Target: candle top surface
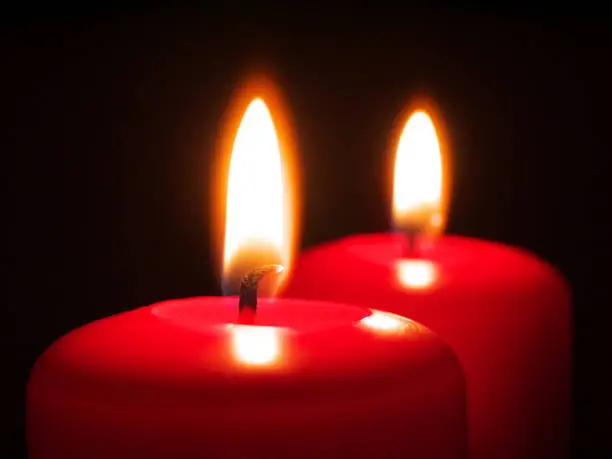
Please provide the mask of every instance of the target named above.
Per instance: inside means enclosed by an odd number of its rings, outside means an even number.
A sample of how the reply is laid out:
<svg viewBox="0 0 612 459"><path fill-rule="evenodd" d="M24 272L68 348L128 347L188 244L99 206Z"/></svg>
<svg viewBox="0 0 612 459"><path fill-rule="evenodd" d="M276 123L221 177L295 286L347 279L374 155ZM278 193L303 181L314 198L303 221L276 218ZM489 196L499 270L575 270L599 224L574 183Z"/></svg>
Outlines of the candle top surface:
<svg viewBox="0 0 612 459"><path fill-rule="evenodd" d="M444 275L444 271L452 271L454 276L459 276L461 282L478 284L484 282L488 282L493 278L501 280L517 276L550 277L563 278L556 268L534 254L522 248L477 238L453 235L445 235L434 241L424 240L416 257L406 257L406 241L404 235L396 233L374 233L349 236L311 249L302 256L302 260L320 262L317 257L332 248L335 253L347 255L347 263L362 262L385 269L401 270L404 264L418 272L419 263L426 264L438 274ZM343 267L335 266L336 271L341 271ZM469 270L464 269L469 265Z"/></svg>
<svg viewBox="0 0 612 459"><path fill-rule="evenodd" d="M97 394L112 394L117 384L140 388L133 397L153 391L172 392L179 398L212 390L239 399L254 396L275 399L283 392L295 390L316 394L322 392L339 397L348 389L353 393L377 391L396 384L419 384L441 371L458 367L454 354L432 331L404 317L349 305L302 300L260 300L254 325L242 325L238 320L236 297L201 297L168 301L98 320L66 335L49 348L37 363L37 371L49 372L48 379L58 380L59 390L87 387Z"/></svg>
<svg viewBox="0 0 612 459"><path fill-rule="evenodd" d="M337 304L333 307L326 307L325 303L286 299L280 300L263 298L259 300L257 311L253 316L251 326L256 327L274 327L292 332L305 333L325 330L357 322L372 313L365 307L341 305ZM162 319L167 320L178 326L207 333L215 333L232 324L241 325L237 307L238 303L238 297L234 296L226 297L197 297L178 300L171 300L152 305L151 310L152 314Z"/></svg>
<svg viewBox="0 0 612 459"><path fill-rule="evenodd" d="M498 257L506 259L527 258L537 260L536 256L523 249L492 241L469 237L452 235L445 235L434 241L423 240L417 258L428 259L435 262L459 266L482 256L491 257ZM385 264L405 258L405 249L406 243L404 235L399 233L374 233L350 236L337 241L338 246L349 253L368 260L376 264Z"/></svg>

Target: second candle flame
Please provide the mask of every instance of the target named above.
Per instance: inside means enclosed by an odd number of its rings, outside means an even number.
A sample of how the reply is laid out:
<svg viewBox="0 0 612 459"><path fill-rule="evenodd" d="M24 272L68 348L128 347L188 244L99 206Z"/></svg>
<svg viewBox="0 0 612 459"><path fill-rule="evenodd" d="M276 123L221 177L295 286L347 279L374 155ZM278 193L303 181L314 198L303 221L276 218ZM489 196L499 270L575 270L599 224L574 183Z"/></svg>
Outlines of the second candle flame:
<svg viewBox="0 0 612 459"><path fill-rule="evenodd" d="M417 110L412 112L404 126L398 141L395 156L393 187L393 222L397 230L406 232L412 231L425 236L437 235L443 231L446 217L445 212L445 200L443 182L444 165L440 141L430 114L423 110Z"/></svg>

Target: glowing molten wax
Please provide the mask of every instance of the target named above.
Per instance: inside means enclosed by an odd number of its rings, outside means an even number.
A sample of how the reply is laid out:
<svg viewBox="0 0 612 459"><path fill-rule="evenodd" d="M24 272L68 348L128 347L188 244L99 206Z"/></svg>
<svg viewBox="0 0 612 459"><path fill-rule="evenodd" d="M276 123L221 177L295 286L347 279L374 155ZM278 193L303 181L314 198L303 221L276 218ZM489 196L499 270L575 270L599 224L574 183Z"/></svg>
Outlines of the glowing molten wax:
<svg viewBox="0 0 612 459"><path fill-rule="evenodd" d="M443 166L440 145L432 119L426 112L419 110L411 115L405 125L399 139L396 153L394 170L393 207L393 218L396 229L405 231L411 227L416 227L420 233L429 234L439 234L443 229L444 222L443 195Z"/></svg>
<svg viewBox="0 0 612 459"><path fill-rule="evenodd" d="M276 361L279 355L280 351L279 337L280 329L276 327L241 325L235 325L230 328L234 353L236 359L241 362L250 365L269 365Z"/></svg>
<svg viewBox="0 0 612 459"><path fill-rule="evenodd" d="M432 285L436 279L436 267L431 261L419 259L405 259L403 260L399 260L396 264L396 274L399 281L403 286L415 289L423 289Z"/></svg>
<svg viewBox="0 0 612 459"><path fill-rule="evenodd" d="M394 314L373 310L372 314L360 320L360 325L372 330L379 332L398 332L405 329L407 327L408 321L402 317Z"/></svg>

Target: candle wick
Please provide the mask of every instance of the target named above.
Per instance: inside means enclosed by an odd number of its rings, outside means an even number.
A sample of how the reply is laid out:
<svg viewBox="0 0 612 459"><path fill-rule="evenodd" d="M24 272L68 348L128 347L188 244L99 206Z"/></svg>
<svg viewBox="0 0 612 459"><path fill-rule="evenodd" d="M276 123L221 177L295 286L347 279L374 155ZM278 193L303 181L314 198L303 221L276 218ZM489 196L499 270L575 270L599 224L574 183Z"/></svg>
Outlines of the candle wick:
<svg viewBox="0 0 612 459"><path fill-rule="evenodd" d="M285 269L280 265L272 264L260 267L246 273L242 278L239 290L239 315L249 314L248 313L252 314L256 312L258 299L258 287L259 283L263 277L272 272L279 273Z"/></svg>
<svg viewBox="0 0 612 459"><path fill-rule="evenodd" d="M405 234L407 243L405 248L405 252L404 254L405 258L418 258L418 245L420 232L416 228L412 228L405 231Z"/></svg>

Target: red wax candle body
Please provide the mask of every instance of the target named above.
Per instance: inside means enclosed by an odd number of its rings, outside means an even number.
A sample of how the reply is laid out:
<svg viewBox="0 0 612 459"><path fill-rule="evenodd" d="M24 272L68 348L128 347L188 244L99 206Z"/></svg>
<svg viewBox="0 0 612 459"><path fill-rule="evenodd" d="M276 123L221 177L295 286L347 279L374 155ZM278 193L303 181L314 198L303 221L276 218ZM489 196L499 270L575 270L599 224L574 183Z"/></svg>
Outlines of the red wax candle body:
<svg viewBox="0 0 612 459"><path fill-rule="evenodd" d="M287 296L365 304L409 317L432 329L454 349L464 369L467 384L470 455L473 459L524 459L563 458L569 456L571 316L569 291L560 275L548 265L525 251L481 240L450 236L443 237L421 253L420 261L401 262L406 240L401 235L379 234L354 236L320 246L302 254L293 277L286 291Z"/></svg>
<svg viewBox="0 0 612 459"><path fill-rule="evenodd" d="M237 325L237 298L196 298L164 302L100 320L69 333L50 347L36 363L28 387L28 440L31 459L100 459L275 458L310 459L317 457L459 459L467 456L464 384L462 370L450 348L426 328L411 320L361 307L299 300L261 301L253 325Z"/></svg>

